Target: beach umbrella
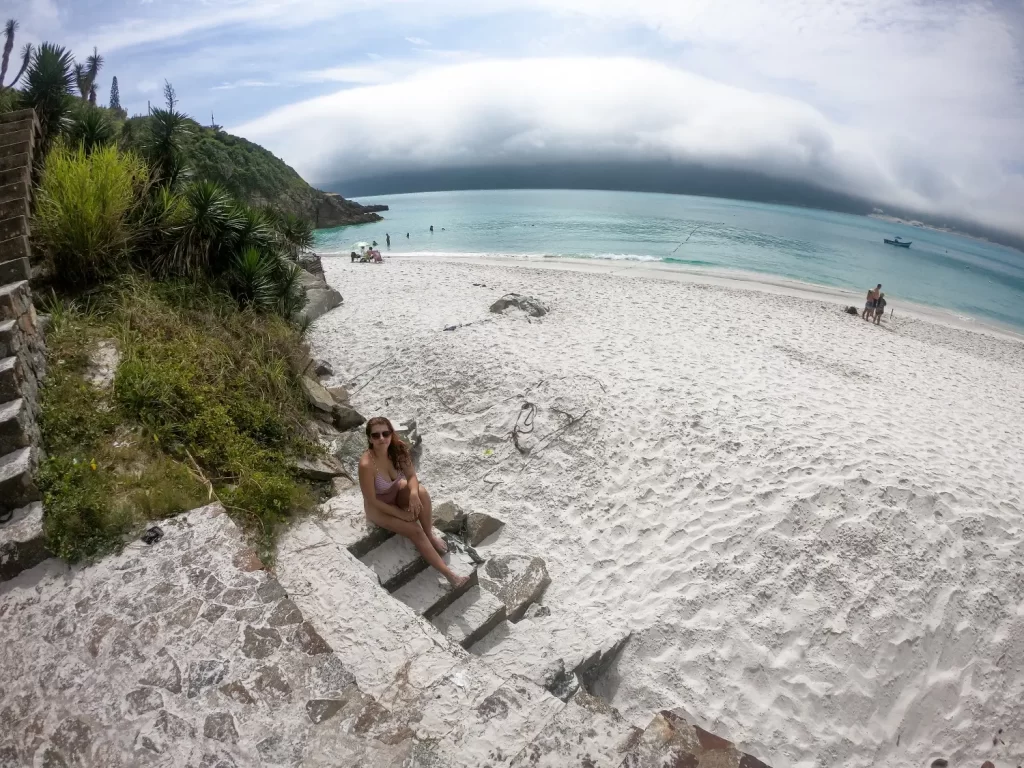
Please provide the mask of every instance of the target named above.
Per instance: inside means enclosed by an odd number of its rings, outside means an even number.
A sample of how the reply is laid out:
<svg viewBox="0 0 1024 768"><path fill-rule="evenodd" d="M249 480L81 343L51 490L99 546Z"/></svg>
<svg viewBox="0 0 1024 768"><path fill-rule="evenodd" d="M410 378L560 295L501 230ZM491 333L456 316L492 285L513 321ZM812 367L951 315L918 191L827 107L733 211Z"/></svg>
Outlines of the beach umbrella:
<svg viewBox="0 0 1024 768"><path fill-rule="evenodd" d="M361 241L355 243L352 248L353 251L362 251L368 249L370 246L369 242Z"/></svg>

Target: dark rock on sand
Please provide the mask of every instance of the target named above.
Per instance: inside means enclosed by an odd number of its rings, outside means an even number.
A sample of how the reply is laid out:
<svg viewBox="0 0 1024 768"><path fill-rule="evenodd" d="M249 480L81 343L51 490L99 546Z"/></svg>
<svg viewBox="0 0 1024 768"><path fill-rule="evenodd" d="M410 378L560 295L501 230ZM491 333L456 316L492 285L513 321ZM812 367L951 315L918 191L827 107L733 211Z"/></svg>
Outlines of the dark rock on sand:
<svg viewBox="0 0 1024 768"><path fill-rule="evenodd" d="M548 313L549 309L545 304L535 298L514 293L509 293L499 299L491 305L490 310L493 313L501 313L510 307L514 307L533 317L540 317Z"/></svg>

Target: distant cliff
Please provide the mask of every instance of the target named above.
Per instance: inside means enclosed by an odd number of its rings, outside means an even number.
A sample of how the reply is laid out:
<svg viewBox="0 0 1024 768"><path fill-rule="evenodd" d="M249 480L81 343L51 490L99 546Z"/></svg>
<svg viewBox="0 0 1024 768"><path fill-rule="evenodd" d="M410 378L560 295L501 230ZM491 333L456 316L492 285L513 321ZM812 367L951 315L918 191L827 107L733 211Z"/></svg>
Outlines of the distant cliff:
<svg viewBox="0 0 1024 768"><path fill-rule="evenodd" d="M191 130L181 143L187 164L198 177L217 181L228 189L232 195L253 205L266 205L301 216L321 228L378 221L382 218L377 211L387 210L387 206L364 206L335 194L323 192L310 186L295 170L263 147L217 128L207 127L189 120ZM147 116L128 120L130 126L122 136L122 143L133 146L145 136Z"/></svg>

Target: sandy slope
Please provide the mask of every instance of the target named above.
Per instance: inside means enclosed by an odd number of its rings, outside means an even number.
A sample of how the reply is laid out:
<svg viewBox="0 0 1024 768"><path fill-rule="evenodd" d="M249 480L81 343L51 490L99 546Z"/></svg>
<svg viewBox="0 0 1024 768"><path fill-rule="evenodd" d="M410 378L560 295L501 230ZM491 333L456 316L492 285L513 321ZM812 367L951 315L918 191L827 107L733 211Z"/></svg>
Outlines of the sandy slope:
<svg viewBox="0 0 1024 768"><path fill-rule="evenodd" d="M603 691L622 712L642 725L657 708L680 706L773 765L927 765L930 759L1018 761L1024 756L1024 524L1024 344L906 318L875 328L821 301L609 273L408 259L373 267L324 258L327 277L345 296L344 306L321 319L310 333L316 351L335 364L339 380L355 379L353 401L365 415L418 413L426 446L420 474L436 496L496 514L508 523L490 551L527 551L545 557L554 580L544 603L587 624L621 624L637 632ZM531 323L523 314L490 315L488 304L508 291L532 294L551 304L551 314ZM508 440L525 400L537 406L533 432L519 439L534 452L524 459ZM1006 745L991 745L999 727ZM446 333L443 326L473 323Z"/></svg>

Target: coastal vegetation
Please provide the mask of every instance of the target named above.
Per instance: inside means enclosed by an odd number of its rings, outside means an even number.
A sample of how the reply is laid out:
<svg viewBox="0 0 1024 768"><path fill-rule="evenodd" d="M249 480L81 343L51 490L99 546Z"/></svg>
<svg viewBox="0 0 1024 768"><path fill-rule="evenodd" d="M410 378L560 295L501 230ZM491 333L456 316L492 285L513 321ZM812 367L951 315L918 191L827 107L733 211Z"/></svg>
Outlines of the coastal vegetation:
<svg viewBox="0 0 1024 768"><path fill-rule="evenodd" d="M165 104L144 117L125 119L114 84L109 108L97 106L97 79L104 61L96 49L81 64L61 45L27 47L20 72L0 90L0 111L34 107L42 128L32 226L33 252L39 274L33 285L47 315L47 378L43 388L40 420L45 456L38 474L46 511L44 526L51 550L71 561L98 556L116 547L143 524L218 499L269 556L276 527L294 513L312 509L317 492L292 469L294 460L319 454L300 383L306 358L299 315L306 301L298 259L312 248L312 226L291 202L305 182L268 152L213 128L203 128L179 109L173 86L165 84ZM7 23L2 74L6 77L17 24Z"/></svg>

